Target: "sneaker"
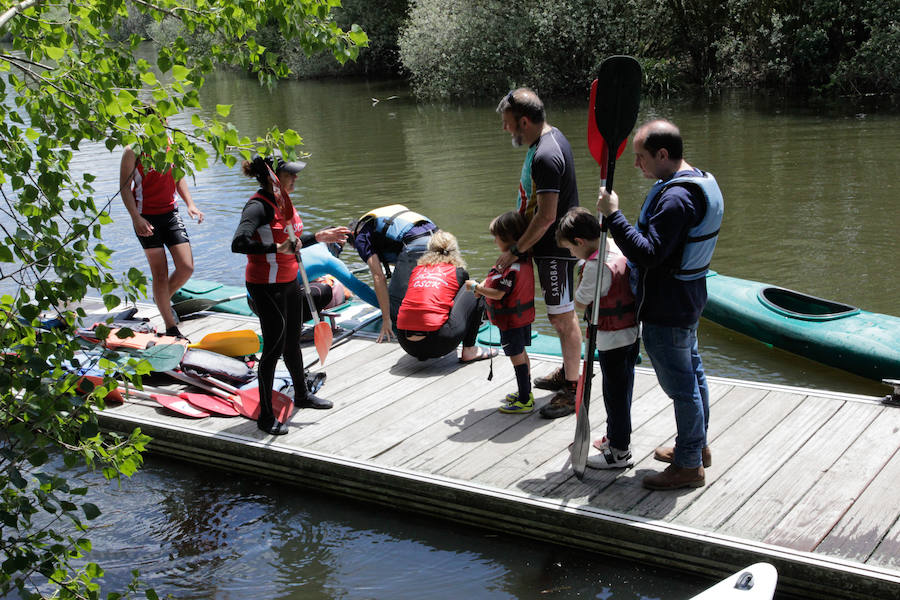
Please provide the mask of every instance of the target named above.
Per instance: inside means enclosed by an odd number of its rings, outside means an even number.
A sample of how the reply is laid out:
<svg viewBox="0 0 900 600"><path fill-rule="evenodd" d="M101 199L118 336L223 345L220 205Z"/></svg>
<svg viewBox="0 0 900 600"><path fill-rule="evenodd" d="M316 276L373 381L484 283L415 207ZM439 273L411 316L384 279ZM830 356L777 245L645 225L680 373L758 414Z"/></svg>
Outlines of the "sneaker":
<svg viewBox="0 0 900 600"><path fill-rule="evenodd" d="M685 488L695 488L705 486L705 473L702 466L694 468L681 468L671 463L663 472L646 476L642 481L643 487L652 490L671 490Z"/></svg>
<svg viewBox="0 0 900 600"><path fill-rule="evenodd" d="M654 459L666 463L672 463L674 455L674 447L657 447L654 452ZM702 466L708 469L711 465L711 452L708 446L705 446L702 450Z"/></svg>
<svg viewBox="0 0 900 600"><path fill-rule="evenodd" d="M629 449L625 450L620 450L610 447L607 442L606 448L599 453L588 457L586 463L588 467L596 469L628 468L633 466L632 454Z"/></svg>
<svg viewBox="0 0 900 600"><path fill-rule="evenodd" d="M567 416L575 412L575 395L573 390L565 389L557 392L552 398L550 403L544 406L540 409L540 413L543 418L554 419Z"/></svg>
<svg viewBox="0 0 900 600"><path fill-rule="evenodd" d="M534 380L534 387L541 389L551 390L556 391L565 389L566 381L563 367L559 367L547 376L539 377Z"/></svg>
<svg viewBox="0 0 900 600"><path fill-rule="evenodd" d="M528 413L532 412L534 409L534 398L533 393L530 393L527 401L523 402L519 400L518 392L506 395L507 403L497 409L501 412L509 414Z"/></svg>

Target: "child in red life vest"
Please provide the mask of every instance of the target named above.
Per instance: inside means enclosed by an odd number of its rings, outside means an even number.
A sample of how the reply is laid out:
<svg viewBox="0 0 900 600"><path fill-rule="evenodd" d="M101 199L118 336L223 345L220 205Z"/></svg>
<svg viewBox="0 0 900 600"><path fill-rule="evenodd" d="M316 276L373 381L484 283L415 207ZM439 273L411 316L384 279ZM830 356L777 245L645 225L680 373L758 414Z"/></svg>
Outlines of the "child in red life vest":
<svg viewBox="0 0 900 600"><path fill-rule="evenodd" d="M600 288L600 294L596 341L602 378L603 399L607 412L607 435L593 444L600 452L596 455L588 457L587 466L599 469L624 468L634 466L630 449L631 421L630 413L634 376L634 368L639 352L639 340L634 298L629 283L629 270L626 260L611 238L607 243ZM567 248L573 256L584 260L581 279L575 293L576 312L587 308L586 320L592 313L589 307L594 300L598 277L598 256L601 236L606 235L596 217L584 208L577 207L570 210L559 222L556 234L557 244L562 248Z"/></svg>
<svg viewBox="0 0 900 600"><path fill-rule="evenodd" d="M535 319L534 298L534 272L530 256L524 256L502 271L492 268L485 280L480 283L473 280L466 281L466 288L486 298L488 315L491 321L500 331L500 340L505 355L509 356L515 371L518 390L506 396L504 405L498 409L504 413L528 413L534 410L534 399L531 387L530 362L525 347L531 344L531 324ZM504 252L519 239L527 227L524 217L516 211L510 211L495 218L491 223L489 229L499 249Z"/></svg>

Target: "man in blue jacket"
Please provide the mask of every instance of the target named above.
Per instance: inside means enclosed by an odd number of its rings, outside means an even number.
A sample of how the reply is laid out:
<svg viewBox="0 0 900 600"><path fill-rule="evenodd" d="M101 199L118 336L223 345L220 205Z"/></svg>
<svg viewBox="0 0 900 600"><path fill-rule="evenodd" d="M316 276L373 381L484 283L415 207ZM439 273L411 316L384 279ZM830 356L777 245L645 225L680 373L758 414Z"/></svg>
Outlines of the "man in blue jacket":
<svg viewBox="0 0 900 600"><path fill-rule="evenodd" d="M603 215L614 239L631 264L638 319L641 323L644 345L663 389L673 401L677 428L675 447L658 447L653 457L670 464L664 471L644 477L643 486L649 489L659 490L705 486L704 467L710 467L711 457L707 442L709 415L708 389L699 352L696 331L707 297L705 277L716 242L723 215L722 195L713 176L689 165L682 156L683 143L679 129L669 121L655 120L641 126L634 137L635 166L648 178L657 180L645 199L636 226L632 226L618 208L616 193L601 192L597 208Z"/></svg>

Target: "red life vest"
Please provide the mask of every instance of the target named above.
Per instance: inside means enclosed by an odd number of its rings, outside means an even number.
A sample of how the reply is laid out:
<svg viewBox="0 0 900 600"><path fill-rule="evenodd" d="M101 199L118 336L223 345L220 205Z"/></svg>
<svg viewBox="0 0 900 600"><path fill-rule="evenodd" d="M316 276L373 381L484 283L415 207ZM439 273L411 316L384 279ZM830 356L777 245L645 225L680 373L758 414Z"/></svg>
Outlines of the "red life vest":
<svg viewBox="0 0 900 600"><path fill-rule="evenodd" d="M248 261L245 273L246 281L252 283L281 283L296 280L298 272L298 263L295 254L273 252L265 254L247 254ZM298 238L303 228L302 221L294 209L289 198L285 197L284 205L290 215L283 215L276 205L269 199L263 195L257 193L250 199L256 199L267 203L274 208L274 216L272 221L259 227L252 235L253 240L266 244L273 244L277 245L285 241L289 236L286 228L291 223L294 229L295 234Z"/></svg>
<svg viewBox="0 0 900 600"><path fill-rule="evenodd" d="M613 275L608 293L599 299L599 304L597 330L614 331L636 326L635 301L629 282L629 271L626 257L620 253L615 254L608 254L605 266ZM590 256L588 260L596 260L599 250ZM587 314L592 316L592 310L588 308Z"/></svg>
<svg viewBox="0 0 900 600"><path fill-rule="evenodd" d="M484 283L486 288L499 288L502 280L509 277L511 273L516 273L512 289L500 300L494 300L486 297L486 308L491 322L501 330L506 330L525 326L531 324L535 319L534 296L534 272L532 263L530 258L522 258L505 269L502 273L494 268L490 271Z"/></svg>
<svg viewBox="0 0 900 600"><path fill-rule="evenodd" d="M400 307L397 319L397 328L402 330L428 332L438 330L447 320L459 287L456 273L457 267L449 263L441 263L433 265L419 265L414 268L410 277L408 287Z"/></svg>
<svg viewBox="0 0 900 600"><path fill-rule="evenodd" d="M152 169L145 171L139 159L134 167L132 190L135 198L137 210L141 214L154 215L167 213L176 209L177 205L175 197L175 182L170 168L166 173L160 173Z"/></svg>

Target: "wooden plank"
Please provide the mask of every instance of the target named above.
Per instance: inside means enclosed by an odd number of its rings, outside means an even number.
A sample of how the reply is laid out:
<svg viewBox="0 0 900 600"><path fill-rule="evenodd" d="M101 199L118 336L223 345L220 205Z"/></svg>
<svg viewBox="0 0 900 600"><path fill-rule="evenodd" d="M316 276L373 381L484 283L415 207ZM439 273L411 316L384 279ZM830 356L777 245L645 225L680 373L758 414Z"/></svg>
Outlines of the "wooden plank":
<svg viewBox="0 0 900 600"><path fill-rule="evenodd" d="M563 427L548 428L542 431L539 439L529 439L527 443L521 445L478 475L478 481L497 487L507 488L531 476L543 464L549 462L560 463L564 466L568 464L568 447L574 436L574 424ZM602 386L596 383L592 388L592 402L591 425L596 437L601 437L605 432L606 415L602 405ZM654 387L656 380L644 374L638 374L635 381L632 402L638 401L645 393ZM599 390L595 399L594 390Z"/></svg>
<svg viewBox="0 0 900 600"><path fill-rule="evenodd" d="M867 564L880 567L887 569L900 570L900 517L894 521L890 530L882 540L876 549L868 559ZM894 499L896 504L897 495L896 488L890 492L890 497Z"/></svg>
<svg viewBox="0 0 900 600"><path fill-rule="evenodd" d="M305 409L302 419L302 428L288 435L284 441L301 446L307 446L347 425L350 418L354 420L365 415L367 410L381 402L385 402L403 386L405 378L426 368L427 364L408 355L397 345L396 350L387 354L379 360L365 363L354 372L359 374L359 378L352 380L348 377L345 381L338 381L345 385L338 391L331 390L328 397L334 404L334 408L327 410ZM449 361L440 358L435 364Z"/></svg>
<svg viewBox="0 0 900 600"><path fill-rule="evenodd" d="M422 429L456 410L457 403L447 401L447 396L465 398L475 391L487 385L486 374L489 367L488 362L480 362L469 365L457 365L448 374L430 381L423 387L413 392L402 390L396 402L388 404L359 421L346 427L341 433L341 440L332 442L328 437L317 444L317 448L326 452L338 452L343 456L358 458L370 458L376 456ZM500 369L495 369L496 385L510 380L512 373L500 375Z"/></svg>
<svg viewBox="0 0 900 600"><path fill-rule="evenodd" d="M404 402L404 394L413 394L430 383L430 376L440 377L458 364L456 355L448 355L440 359L424 362L405 355L393 369L379 374L371 380L349 388L334 396L334 400L341 401L353 397L353 403L341 402L329 411L318 411L328 413L319 423L317 427L310 428L307 435L301 435L305 446L318 450L324 450L316 443L328 437L333 438L329 445L347 443L356 439L344 431L349 425L369 418L377 411L385 406ZM425 376L413 376L424 372ZM405 402L415 401L407 398Z"/></svg>
<svg viewBox="0 0 900 600"><path fill-rule="evenodd" d="M896 411L883 411L862 434L856 438L850 447L819 480L804 497L766 537L765 542L798 550L813 551L850 508L859 496L894 454L900 443L900 429L897 425Z"/></svg>
<svg viewBox="0 0 900 600"><path fill-rule="evenodd" d="M674 438L674 412L671 399L657 386L660 410L636 428L632 435L632 451L635 467L618 473L614 471L589 471L590 482L597 481L597 486L585 501L593 506L625 513L649 494L641 485L643 477L654 469L658 469L661 464L653 459L653 453L659 445L672 445ZM714 443L717 435L742 416L763 396L762 391L755 397L732 385L718 382L710 382L710 444Z"/></svg>
<svg viewBox="0 0 900 600"><path fill-rule="evenodd" d="M501 391L494 395L477 415L467 415L467 418L462 420L460 430L447 438L439 444L420 454L404 464L406 468L425 471L429 473L443 473L444 469L465 455L474 452L479 453L480 449L492 439L524 420L537 425L539 419L546 423L545 419L540 419L537 411L526 415L510 415L501 413L497 410L505 394Z"/></svg>
<svg viewBox="0 0 900 600"><path fill-rule="evenodd" d="M764 399L751 408L742 418L723 431L715 439L715 448L713 452L713 466L706 470L706 487L672 492L646 491L644 497L629 513L655 519L671 519L704 493L707 488L725 473L753 447L759 442L804 400L804 396L792 393L777 392L764 396ZM651 456L640 465L653 471L660 471L662 464L656 461ZM641 479L650 472L640 472ZM711 424L716 412L711 411ZM636 472L640 470L636 465Z"/></svg>
<svg viewBox="0 0 900 600"><path fill-rule="evenodd" d="M421 429L418 433L405 439L402 444L395 446L374 458L379 464L414 469L413 463L419 464L421 470L428 471L431 458L441 461L440 452L434 450L439 446L449 451L465 445L459 441L454 444L448 440L463 433L467 429L495 412L499 404L497 396L498 389L505 384L506 379L493 385L479 386L470 397L452 398L456 409L444 419ZM532 376L539 376L550 372L557 364L532 361Z"/></svg>
<svg viewBox="0 0 900 600"><path fill-rule="evenodd" d="M874 419L880 411L879 407L857 402L846 402L815 434L800 450L793 454L785 464L759 489L754 493L750 501L736 511L717 531L722 534L751 539L762 539L791 509L846 450L852 442Z"/></svg>
<svg viewBox="0 0 900 600"><path fill-rule="evenodd" d="M841 406L838 402L808 396L801 404L779 423L761 440L736 461L733 466L712 482L708 482L702 493L672 520L676 523L711 531L715 531L762 487L792 455L796 453Z"/></svg>
<svg viewBox="0 0 900 600"><path fill-rule="evenodd" d="M573 441L575 422L574 416L559 436L540 441L554 446L545 448L544 452L548 459L536 469L526 475L516 486L528 493L548 497L564 498L581 497L589 493L588 482L593 480L595 475L592 471L586 474L585 482L577 481L571 467L571 459L568 446ZM645 422L666 409L670 401L648 373L636 373L635 390L647 390L633 398L631 415L632 419L632 445L634 445L635 433ZM600 429L594 437L602 437L599 431L605 432L605 413ZM592 393L592 401L595 407L602 406L602 398L594 399ZM571 487L559 488L564 483L569 483ZM593 414L604 413L603 408Z"/></svg>
<svg viewBox="0 0 900 600"><path fill-rule="evenodd" d="M897 501L898 483L900 479L900 452L895 448L895 452L886 465L880 471L819 545L815 549L816 553L822 553L864 563L876 550L900 515L900 505ZM894 413L895 424L900 416L895 409L886 409Z"/></svg>

